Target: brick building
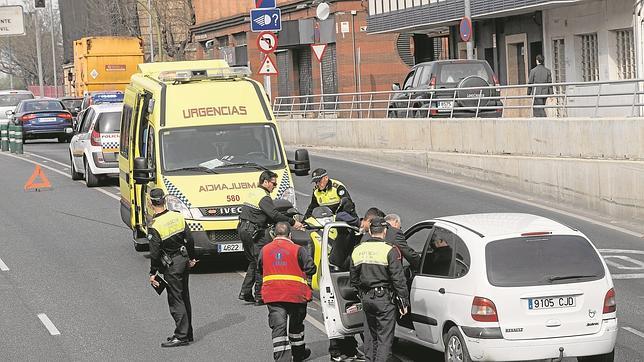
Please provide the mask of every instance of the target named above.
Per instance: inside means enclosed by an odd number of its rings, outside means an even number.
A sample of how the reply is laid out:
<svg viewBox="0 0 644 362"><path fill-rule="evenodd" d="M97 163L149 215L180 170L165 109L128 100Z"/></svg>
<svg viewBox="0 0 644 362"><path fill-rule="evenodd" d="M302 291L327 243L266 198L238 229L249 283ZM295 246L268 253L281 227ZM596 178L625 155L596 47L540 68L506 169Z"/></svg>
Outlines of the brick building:
<svg viewBox="0 0 644 362"><path fill-rule="evenodd" d="M278 50L274 55L279 73L271 82L273 96L294 96L320 93L320 76L319 65L309 45L323 43L328 45L322 61L322 74L324 93L385 90L391 89L391 84L403 80L411 65L403 60L409 52L409 38L395 34L368 35L367 30L367 2L354 0L330 0L331 15L324 21L316 20L315 13L317 1L278 1L278 5L282 11L282 31L278 32L279 43ZM196 54L197 59L225 58L231 65L248 65L256 74L263 58L256 45L257 33L250 32L249 11L253 6L253 1L220 1L216 7L209 0L193 0L197 24L192 28L193 40L198 44ZM254 75L256 79L261 80L261 76Z"/></svg>

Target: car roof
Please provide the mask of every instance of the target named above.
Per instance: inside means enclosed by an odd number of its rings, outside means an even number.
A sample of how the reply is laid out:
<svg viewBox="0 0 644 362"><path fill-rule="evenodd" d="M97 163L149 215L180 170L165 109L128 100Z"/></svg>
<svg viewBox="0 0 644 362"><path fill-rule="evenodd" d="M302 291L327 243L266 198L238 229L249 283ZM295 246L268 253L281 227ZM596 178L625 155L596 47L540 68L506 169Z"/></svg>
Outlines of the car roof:
<svg viewBox="0 0 644 362"><path fill-rule="evenodd" d="M62 101L65 100L81 100L84 98L80 97L75 97L69 96L71 97L63 97L57 98Z"/></svg>
<svg viewBox="0 0 644 362"><path fill-rule="evenodd" d="M478 59L466 60L468 59L452 59L450 60L440 60L427 62L419 63L414 66L414 68L424 66L430 65L451 64L479 64L479 63L483 64L487 64L487 61Z"/></svg>
<svg viewBox="0 0 644 362"><path fill-rule="evenodd" d="M124 104L120 102L118 103L103 103L95 105L88 107L88 109L91 108L95 110L96 112L101 113L107 112L122 111L123 105Z"/></svg>
<svg viewBox="0 0 644 362"><path fill-rule="evenodd" d="M566 233L568 234L576 231L568 226L547 218L531 214L517 213L487 213L483 214L475 214L448 216L435 219L460 226L476 233L481 237L493 237L505 235L518 234L534 232Z"/></svg>
<svg viewBox="0 0 644 362"><path fill-rule="evenodd" d="M21 102L28 103L34 102L51 101L56 101L60 102L60 100L55 98L43 97L40 98L28 99L21 100Z"/></svg>

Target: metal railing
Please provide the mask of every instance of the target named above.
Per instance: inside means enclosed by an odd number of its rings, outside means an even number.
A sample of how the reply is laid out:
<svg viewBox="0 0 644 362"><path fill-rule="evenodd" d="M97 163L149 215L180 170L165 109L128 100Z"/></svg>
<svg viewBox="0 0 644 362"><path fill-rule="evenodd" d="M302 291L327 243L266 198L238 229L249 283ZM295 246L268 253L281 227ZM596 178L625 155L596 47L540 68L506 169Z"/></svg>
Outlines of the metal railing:
<svg viewBox="0 0 644 362"><path fill-rule="evenodd" d="M535 116L558 117L639 117L644 115L644 79L631 80L501 86L450 88L430 88L410 90L294 96L276 97L273 107L276 118L424 118L441 117L445 118L472 117L531 117ZM530 89L542 90L549 89L551 94L543 95L536 95Z"/></svg>

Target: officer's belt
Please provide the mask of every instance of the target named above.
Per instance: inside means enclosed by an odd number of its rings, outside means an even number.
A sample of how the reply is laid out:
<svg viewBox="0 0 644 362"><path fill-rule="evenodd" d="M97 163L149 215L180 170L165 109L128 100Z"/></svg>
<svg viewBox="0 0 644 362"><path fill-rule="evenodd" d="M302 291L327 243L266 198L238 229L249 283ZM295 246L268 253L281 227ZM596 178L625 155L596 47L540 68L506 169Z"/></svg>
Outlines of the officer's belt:
<svg viewBox="0 0 644 362"><path fill-rule="evenodd" d="M263 276L263 282L279 280L300 282L306 284L308 284L306 280L306 279L303 278L298 276L292 275L282 275L277 274L273 275Z"/></svg>
<svg viewBox="0 0 644 362"><path fill-rule="evenodd" d="M168 257L173 258L178 255L181 255L181 250L180 248L175 250L170 251L166 250L162 250Z"/></svg>

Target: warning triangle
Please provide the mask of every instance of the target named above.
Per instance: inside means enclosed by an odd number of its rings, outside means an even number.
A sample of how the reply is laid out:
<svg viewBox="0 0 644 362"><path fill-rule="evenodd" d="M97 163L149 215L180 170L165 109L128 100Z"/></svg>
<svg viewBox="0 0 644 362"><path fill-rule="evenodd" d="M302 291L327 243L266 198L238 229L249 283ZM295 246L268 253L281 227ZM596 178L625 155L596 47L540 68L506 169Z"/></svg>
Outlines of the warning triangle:
<svg viewBox="0 0 644 362"><path fill-rule="evenodd" d="M52 187L50 182L46 176L43 172L40 165L36 165L35 169L33 173L25 184L24 189L25 191L42 189L45 188L50 188ZM38 179L40 180L37 183L36 180Z"/></svg>
<svg viewBox="0 0 644 362"><path fill-rule="evenodd" d="M325 49L326 51L327 44L311 44L311 47L316 58L317 58L318 62L321 62L324 55Z"/></svg>
<svg viewBox="0 0 644 362"><path fill-rule="evenodd" d="M276 66L274 62L268 54L264 59L261 66L259 71L258 74L263 75L278 75L278 71Z"/></svg>

